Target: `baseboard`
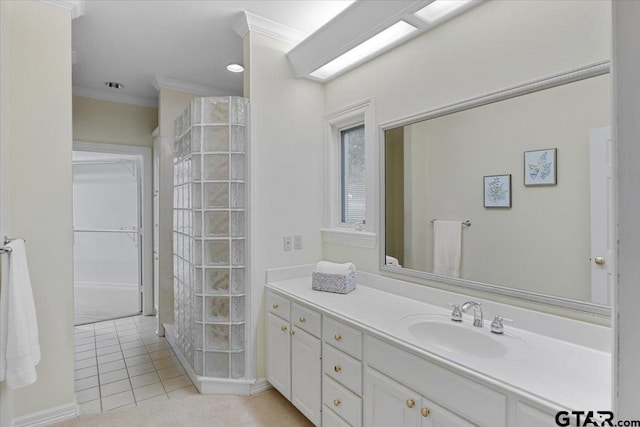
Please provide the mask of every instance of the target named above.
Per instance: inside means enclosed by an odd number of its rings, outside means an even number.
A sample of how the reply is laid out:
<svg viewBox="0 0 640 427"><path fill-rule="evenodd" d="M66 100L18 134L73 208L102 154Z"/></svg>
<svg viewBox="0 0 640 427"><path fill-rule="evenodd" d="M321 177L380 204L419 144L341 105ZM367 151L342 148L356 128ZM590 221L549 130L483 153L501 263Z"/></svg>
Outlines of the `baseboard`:
<svg viewBox="0 0 640 427"><path fill-rule="evenodd" d="M261 378L256 381L251 387L251 393L252 395L265 391L272 389L274 387L265 379L267 378Z"/></svg>
<svg viewBox="0 0 640 427"><path fill-rule="evenodd" d="M111 282L104 282L82 281L74 281L74 287L83 288L98 288L121 289L138 289L138 284L133 283Z"/></svg>
<svg viewBox="0 0 640 427"><path fill-rule="evenodd" d="M74 399L74 402L64 405L18 417L13 420L12 427L33 427L48 426L55 423L71 419L78 415L79 408L77 403Z"/></svg>

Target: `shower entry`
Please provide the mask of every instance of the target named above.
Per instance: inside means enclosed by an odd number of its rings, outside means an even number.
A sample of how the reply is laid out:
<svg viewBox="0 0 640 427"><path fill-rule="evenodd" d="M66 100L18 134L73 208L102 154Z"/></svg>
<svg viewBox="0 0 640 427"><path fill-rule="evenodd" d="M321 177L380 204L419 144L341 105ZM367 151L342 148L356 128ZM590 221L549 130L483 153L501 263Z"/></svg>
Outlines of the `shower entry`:
<svg viewBox="0 0 640 427"><path fill-rule="evenodd" d="M139 314L143 311L144 251L146 247L143 237L143 159L141 155L77 150L80 143L74 145L73 158L73 209L74 241L74 287L75 325L84 324Z"/></svg>

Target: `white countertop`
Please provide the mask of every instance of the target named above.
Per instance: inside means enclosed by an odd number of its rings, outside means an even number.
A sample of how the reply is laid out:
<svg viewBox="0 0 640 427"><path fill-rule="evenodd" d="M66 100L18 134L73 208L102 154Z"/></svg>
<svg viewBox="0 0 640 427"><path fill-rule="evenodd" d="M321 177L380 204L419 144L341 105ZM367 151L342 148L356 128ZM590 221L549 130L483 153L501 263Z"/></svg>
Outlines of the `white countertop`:
<svg viewBox="0 0 640 427"><path fill-rule="evenodd" d="M352 292L346 295L311 290L311 276L295 279L270 282L267 287L298 299L311 306L348 321L367 331L378 334L422 355L426 358L476 376L512 391L523 393L532 398L539 399L551 406L580 410L606 410L611 408L611 354L519 329L505 323L505 336L493 336L511 349L505 356L493 359L481 359L465 354L451 352L417 339L408 333L405 320L408 316L424 314L449 316L451 310L360 285ZM485 319L485 332L491 335L489 327L491 319ZM466 316L461 327L472 327Z"/></svg>

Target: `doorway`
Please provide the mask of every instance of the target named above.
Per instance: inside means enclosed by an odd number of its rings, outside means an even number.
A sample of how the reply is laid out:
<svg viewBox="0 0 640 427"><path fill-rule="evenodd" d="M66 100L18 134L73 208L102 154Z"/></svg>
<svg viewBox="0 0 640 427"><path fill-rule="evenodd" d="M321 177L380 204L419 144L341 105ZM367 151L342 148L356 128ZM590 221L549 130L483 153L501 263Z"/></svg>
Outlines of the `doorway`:
<svg viewBox="0 0 640 427"><path fill-rule="evenodd" d="M76 142L73 151L74 280L75 325L80 325L140 314L152 314L151 234L145 231L151 230L150 187L150 148Z"/></svg>

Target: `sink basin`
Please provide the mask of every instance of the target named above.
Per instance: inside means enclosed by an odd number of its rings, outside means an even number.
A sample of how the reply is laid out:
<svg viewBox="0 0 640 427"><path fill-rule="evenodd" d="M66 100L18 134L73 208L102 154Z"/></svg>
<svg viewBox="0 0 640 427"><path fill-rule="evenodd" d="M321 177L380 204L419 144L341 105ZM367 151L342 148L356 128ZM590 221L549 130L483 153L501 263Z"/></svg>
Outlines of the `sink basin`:
<svg viewBox="0 0 640 427"><path fill-rule="evenodd" d="M476 328L468 324L452 322L439 316L433 316L437 318L429 319L419 318L409 322L408 327L409 334L427 345L437 347L443 350L454 353L462 353L473 357L490 359L503 357L508 353L508 347L500 340L506 338L502 336L492 336L488 328Z"/></svg>

